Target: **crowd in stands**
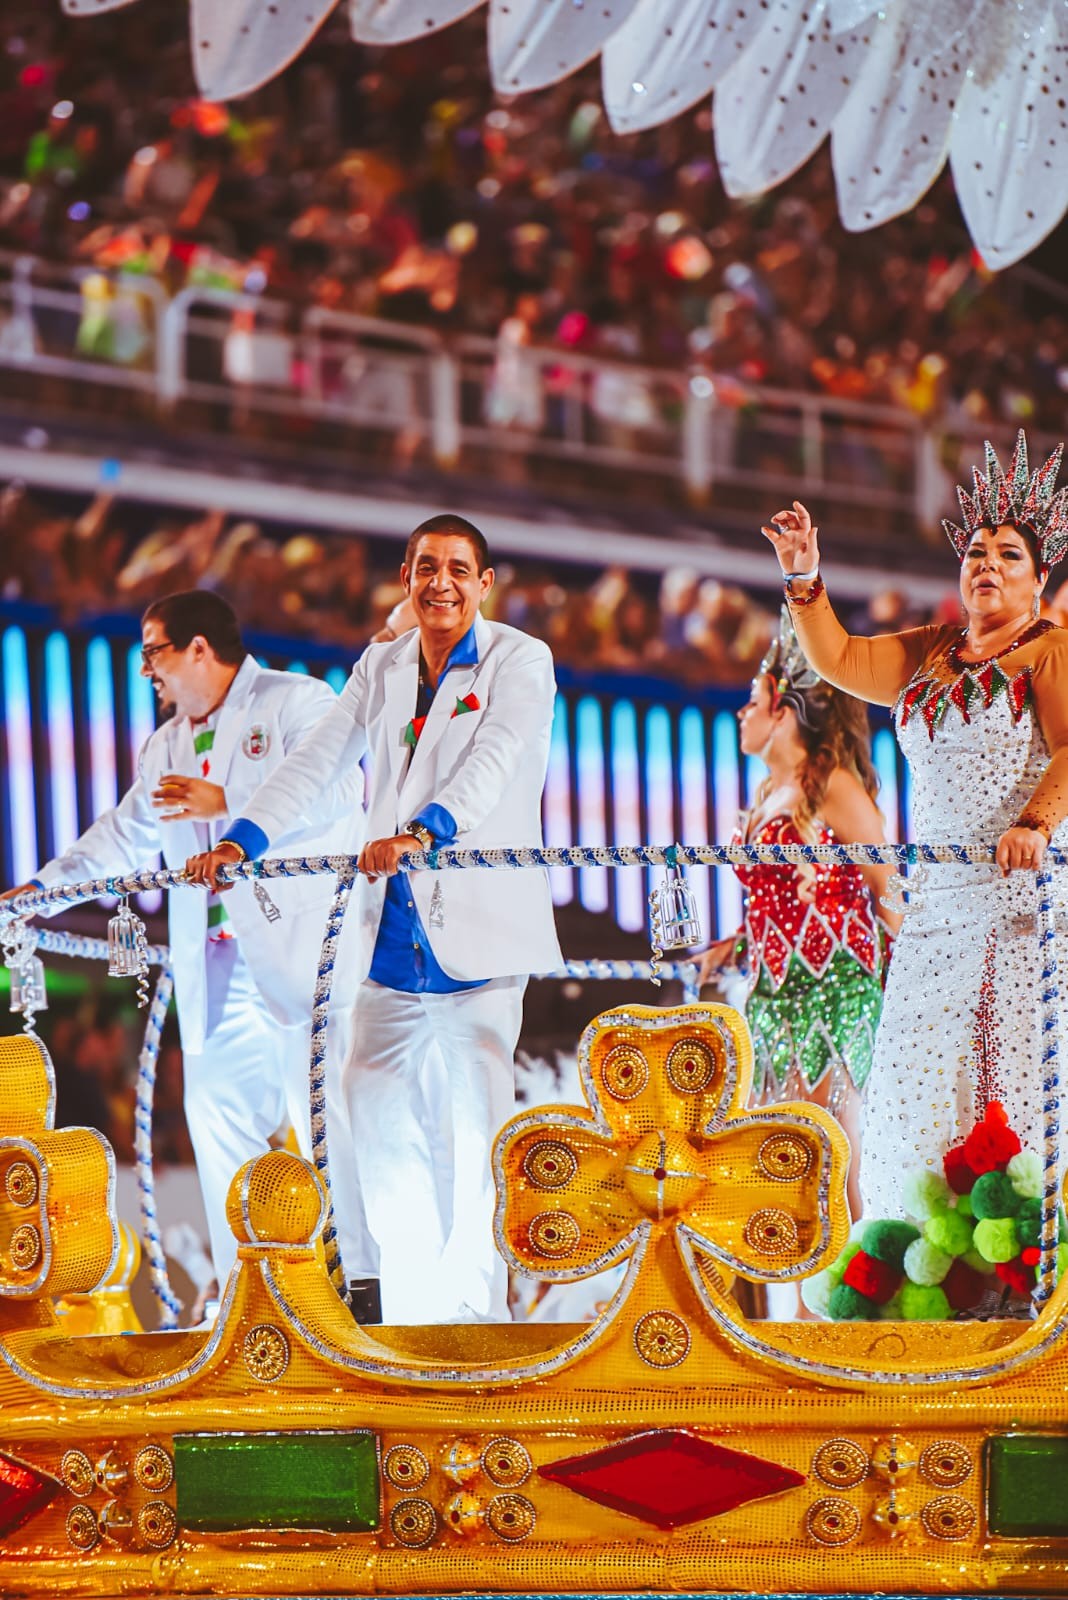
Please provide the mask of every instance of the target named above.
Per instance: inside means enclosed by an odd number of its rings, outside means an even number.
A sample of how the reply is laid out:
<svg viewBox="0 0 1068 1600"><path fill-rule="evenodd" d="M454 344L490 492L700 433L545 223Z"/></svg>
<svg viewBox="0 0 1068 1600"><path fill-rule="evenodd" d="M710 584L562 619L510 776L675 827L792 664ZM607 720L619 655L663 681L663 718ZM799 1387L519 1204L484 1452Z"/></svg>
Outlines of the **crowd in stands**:
<svg viewBox="0 0 1068 1600"><path fill-rule="evenodd" d="M146 525L142 509L100 493L79 515L45 502L16 481L0 491L0 600L44 606L66 627L109 616L133 620L159 594L192 587L214 588L234 604L248 633L336 648L342 660L352 657L385 626L401 598L398 548L341 534L301 531L282 533L251 521L229 521L221 512L166 513ZM558 662L582 670L662 674L696 685L744 684L752 676L778 623L773 565L769 563L769 591L754 595L737 586L680 566L650 576L612 565L602 570L499 559L486 612L549 642ZM924 620L897 589L879 591L847 620L857 630L876 631ZM956 592L948 591L943 615L957 616Z"/></svg>
<svg viewBox="0 0 1068 1600"><path fill-rule="evenodd" d="M63 17L58 4L8 0L0 17L0 249L153 277L170 293L187 283L215 286L497 338L501 378L487 401L491 423L531 426L531 394L508 379L510 354L529 343L634 359L674 370L695 363L713 377L720 403L747 405L751 385L771 384L905 407L915 415L1060 426L1068 382L1068 325L1059 306L1011 276L995 280L970 248L947 174L914 212L863 235L846 235L839 222L826 150L772 194L743 205L725 197L713 157L712 109L706 103L643 135L615 137L603 113L594 66L541 93L509 100L494 93L487 77L483 11L427 39L386 51L354 45L339 7L304 54L276 81L230 107L199 102L189 67L188 0L166 0L85 18ZM121 316L103 277L86 280L82 351L135 364L146 336L127 300ZM641 428L651 401L647 389L609 381L596 401L607 423Z"/></svg>

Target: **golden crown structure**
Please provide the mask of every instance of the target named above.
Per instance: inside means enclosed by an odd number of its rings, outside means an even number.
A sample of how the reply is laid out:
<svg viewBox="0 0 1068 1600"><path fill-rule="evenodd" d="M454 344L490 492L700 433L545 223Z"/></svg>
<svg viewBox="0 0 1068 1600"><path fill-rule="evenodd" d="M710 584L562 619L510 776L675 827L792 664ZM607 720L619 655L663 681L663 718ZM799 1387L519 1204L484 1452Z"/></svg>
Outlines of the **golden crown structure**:
<svg viewBox="0 0 1068 1600"><path fill-rule="evenodd" d="M0 1592L9 1597L236 1596L493 1593L766 1592L1062 1593L1068 1590L1068 1343L1068 1284L1061 1284L1034 1322L777 1324L746 1319L732 1293L733 1280L796 1281L833 1259L847 1237L845 1138L830 1115L809 1104L747 1110L753 1051L744 1019L724 1005L609 1010L586 1028L579 1050L585 1106L528 1109L502 1130L495 1149L498 1244L514 1270L567 1281L625 1262L623 1281L592 1323L369 1328L356 1325L331 1286L316 1246L325 1200L314 1170L283 1150L259 1157L235 1176L227 1207L239 1254L212 1331L83 1334L54 1304L116 1280L117 1233L110 1149L99 1133L52 1129L53 1086L47 1052L33 1035L0 1041Z"/></svg>

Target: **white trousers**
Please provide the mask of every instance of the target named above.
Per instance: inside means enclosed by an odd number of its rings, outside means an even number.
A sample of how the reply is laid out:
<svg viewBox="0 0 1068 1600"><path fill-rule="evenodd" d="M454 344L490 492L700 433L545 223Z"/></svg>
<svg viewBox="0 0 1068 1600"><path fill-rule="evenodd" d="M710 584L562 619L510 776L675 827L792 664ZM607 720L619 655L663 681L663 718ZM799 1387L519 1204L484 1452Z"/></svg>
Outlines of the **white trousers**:
<svg viewBox="0 0 1068 1600"><path fill-rule="evenodd" d="M184 1106L207 1216L212 1257L221 1290L236 1259L237 1245L226 1219L225 1199L234 1174L246 1161L267 1151L270 1137L289 1124L294 1128L301 1153L310 1159L309 1061L311 1023L283 1027L267 1014L237 939L210 941L207 947L207 1025L204 1052L184 1055ZM377 1251L367 1232L354 1160L339 1099L341 1069L350 1049L351 1017L342 1009L330 1016L326 1046L327 1128L335 1216L343 1259L352 1277L377 1274Z"/></svg>
<svg viewBox="0 0 1068 1600"><path fill-rule="evenodd" d="M508 1320L507 1273L494 1245L492 1227L495 1193L490 1161L493 1139L514 1110L514 1053L520 1030L526 977L496 979L476 989L445 995L409 995L366 980L360 987L353 1010L352 1048L344 1071L344 1091L353 1147L358 1153L367 1224L379 1251L383 1318L388 1323L446 1322L470 1316Z"/></svg>

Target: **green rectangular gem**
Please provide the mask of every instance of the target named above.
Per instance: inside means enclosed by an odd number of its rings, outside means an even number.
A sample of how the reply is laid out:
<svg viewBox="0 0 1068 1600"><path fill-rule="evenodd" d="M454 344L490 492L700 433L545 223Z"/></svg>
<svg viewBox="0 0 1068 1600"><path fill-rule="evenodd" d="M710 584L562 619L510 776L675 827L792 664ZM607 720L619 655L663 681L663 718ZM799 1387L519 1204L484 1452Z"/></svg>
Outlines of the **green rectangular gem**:
<svg viewBox="0 0 1068 1600"><path fill-rule="evenodd" d="M380 1492L376 1435L367 1430L334 1431L175 1435L174 1449L178 1524L191 1531L220 1532L252 1528L372 1531L380 1525Z"/></svg>
<svg viewBox="0 0 1068 1600"><path fill-rule="evenodd" d="M990 1533L1006 1537L1068 1537L1068 1435L1025 1435L1021 1434L992 1438L988 1446L988 1515Z"/></svg>

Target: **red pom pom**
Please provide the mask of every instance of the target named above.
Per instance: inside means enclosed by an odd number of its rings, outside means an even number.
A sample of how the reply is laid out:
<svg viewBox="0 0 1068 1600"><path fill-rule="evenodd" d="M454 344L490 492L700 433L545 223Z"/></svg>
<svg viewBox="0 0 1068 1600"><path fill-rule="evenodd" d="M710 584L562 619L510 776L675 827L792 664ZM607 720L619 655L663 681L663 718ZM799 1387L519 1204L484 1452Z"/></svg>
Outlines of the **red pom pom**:
<svg viewBox="0 0 1068 1600"><path fill-rule="evenodd" d="M964 1140L962 1148L965 1159L977 1176L1002 1167L1022 1148L1018 1135L1009 1127L1006 1113L999 1102L993 1100L988 1104L984 1118Z"/></svg>
<svg viewBox="0 0 1068 1600"><path fill-rule="evenodd" d="M1013 1292L1022 1296L1028 1296L1034 1288L1034 1276L1033 1267L1026 1266L1020 1256L1011 1261L997 1264L995 1268L996 1275L1011 1288Z"/></svg>
<svg viewBox="0 0 1068 1600"><path fill-rule="evenodd" d="M1041 1249L1037 1246L1026 1247L1021 1253L1020 1259L1024 1264L1032 1268L1038 1265L1041 1259Z"/></svg>
<svg viewBox="0 0 1068 1600"><path fill-rule="evenodd" d="M952 1309L956 1311L966 1310L978 1305L984 1292L985 1282L983 1275L958 1258L953 1263L941 1285Z"/></svg>
<svg viewBox="0 0 1068 1600"><path fill-rule="evenodd" d="M969 1194L979 1174L968 1164L962 1144L947 1151L943 1159L944 1174L947 1182L954 1193L961 1195Z"/></svg>
<svg viewBox="0 0 1068 1600"><path fill-rule="evenodd" d="M852 1257L843 1276L843 1282L880 1306L890 1300L902 1282L902 1274L898 1269L869 1255L862 1250Z"/></svg>

